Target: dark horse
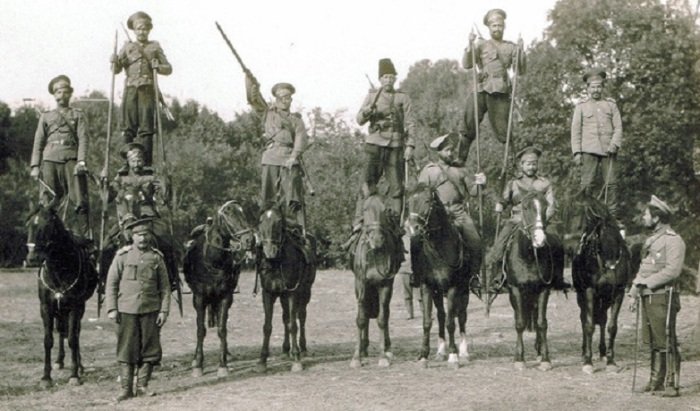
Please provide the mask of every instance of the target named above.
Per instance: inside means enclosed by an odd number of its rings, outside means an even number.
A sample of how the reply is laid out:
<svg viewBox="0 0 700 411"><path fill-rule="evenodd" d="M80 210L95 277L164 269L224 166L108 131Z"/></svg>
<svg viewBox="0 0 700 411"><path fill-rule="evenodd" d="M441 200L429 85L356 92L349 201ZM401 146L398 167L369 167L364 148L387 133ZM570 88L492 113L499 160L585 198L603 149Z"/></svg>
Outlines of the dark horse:
<svg viewBox="0 0 700 411"><path fill-rule="evenodd" d="M269 342L272 330L272 319L275 300L280 297L285 331L284 352L289 354L293 362L292 371L302 371L301 355L306 353L305 321L307 313L306 308L311 298L311 288L315 279L316 270L314 262L315 247L311 238L307 239L311 244L309 255L305 255L302 244L303 240L301 233L288 227L279 204L262 212L258 228L256 263L256 270L261 282L263 306L264 310L263 341L257 369L262 372L266 370L269 353Z"/></svg>
<svg viewBox="0 0 700 411"><path fill-rule="evenodd" d="M363 223L362 230L353 254L352 267L355 277L355 290L358 311L356 321L358 332L358 343L351 362L351 367L356 368L361 366L361 358L368 356L369 336L369 320L375 317L383 338L380 350L379 366L385 367L390 365L392 357L389 333L389 317L394 278L403 259L403 245L399 231L399 221L395 213L385 207L379 195L372 195L365 200L363 208Z"/></svg>
<svg viewBox="0 0 700 411"><path fill-rule="evenodd" d="M233 294L238 282L242 263L247 251L253 251L255 233L248 216L241 205L234 201L228 201L219 208L215 216L204 225L193 229L193 239L184 258L183 267L185 279L193 293L193 303L197 316L197 343L192 364L194 377L202 377L203 359L203 344L206 333L205 318L208 310L208 327L217 327L220 341L220 349L218 377L228 376L227 359L228 352L227 343L227 327L228 313L233 301Z"/></svg>
<svg viewBox="0 0 700 411"><path fill-rule="evenodd" d="M579 307L583 336L582 347L583 371L588 374L593 373L592 358L592 342L595 326L600 326L599 356L606 359L606 365L609 371L617 371L614 356L614 344L617 331L617 320L624 296L626 286L631 279L630 255L625 242L621 236L617 225L604 203L590 196L582 195L577 203L581 210L580 218L582 230L579 244L572 260L572 277ZM606 346L605 332L606 323L609 340ZM610 320L608 324L608 310L610 310Z"/></svg>
<svg viewBox="0 0 700 411"><path fill-rule="evenodd" d="M469 254L457 228L451 223L447 211L433 188L420 183L408 199L408 230L411 237L411 257L413 273L420 278L423 324L423 341L420 360L426 367L430 349L429 343L432 320L432 304L436 307L439 327L438 358L445 359L445 327L449 334L448 348L449 352L448 364L455 368L459 368L459 357L468 358L466 335L467 307L469 300L469 280L474 273L470 273L468 267ZM455 318L458 319L461 340L458 351L455 341ZM444 307L443 297L447 297L447 313Z"/></svg>
<svg viewBox="0 0 700 411"><path fill-rule="evenodd" d="M38 294L41 305L41 315L44 327L44 372L40 385L47 387L51 385L51 351L54 343L53 330L55 326L59 334L59 351L55 366L59 369L63 368L64 355L64 340L68 339L68 345L71 350L71 360L72 364L69 384L79 385L82 368L79 344L81 321L85 311L86 302L93 294L97 284L97 272L85 246L79 243L65 227L56 212L50 207L39 206L28 218L35 227L33 231L34 235L35 251L41 262L38 274Z"/></svg>
<svg viewBox="0 0 700 411"><path fill-rule="evenodd" d="M515 368L520 370L525 368L524 356L523 331L536 329L535 347L540 363L539 368L544 371L551 370L547 339L547 307L550 291L563 284L564 252L561 242L554 234L545 232L546 226L545 209L546 201L543 194L538 192L530 192L521 200L522 216L521 221L508 241L503 263L509 290L510 303L514 310L517 335L516 350L514 359Z"/></svg>

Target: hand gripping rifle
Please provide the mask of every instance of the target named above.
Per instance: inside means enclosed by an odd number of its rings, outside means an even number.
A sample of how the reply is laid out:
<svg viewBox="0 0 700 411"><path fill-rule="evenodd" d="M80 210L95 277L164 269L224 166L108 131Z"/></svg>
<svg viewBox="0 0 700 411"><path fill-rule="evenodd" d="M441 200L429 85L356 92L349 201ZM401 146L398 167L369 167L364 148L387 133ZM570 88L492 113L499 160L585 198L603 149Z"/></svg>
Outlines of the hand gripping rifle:
<svg viewBox="0 0 700 411"><path fill-rule="evenodd" d="M105 147L105 154L104 165L100 177L100 189L102 197L100 228L100 236L98 266L98 272L102 272L104 267L101 267L103 260L103 252L105 245L105 236L108 205L109 190L108 186L110 147L112 132L112 118L114 102L115 80L116 75L112 71L110 90L110 96L107 119L107 133ZM101 309L105 296L105 279L100 277L98 283L97 317L100 318ZM115 30L113 53L117 54L118 32Z"/></svg>

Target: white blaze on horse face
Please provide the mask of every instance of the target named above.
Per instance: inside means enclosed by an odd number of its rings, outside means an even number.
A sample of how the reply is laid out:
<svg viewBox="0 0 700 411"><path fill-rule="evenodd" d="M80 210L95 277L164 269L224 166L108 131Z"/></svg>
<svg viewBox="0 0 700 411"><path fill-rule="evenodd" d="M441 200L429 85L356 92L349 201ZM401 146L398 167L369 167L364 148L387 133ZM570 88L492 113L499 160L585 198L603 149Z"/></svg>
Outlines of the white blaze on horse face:
<svg viewBox="0 0 700 411"><path fill-rule="evenodd" d="M535 229L533 234L532 243L535 248L540 248L545 244L546 236L544 229L544 225L542 219L541 205L538 199L534 199L533 202L536 210L536 214Z"/></svg>

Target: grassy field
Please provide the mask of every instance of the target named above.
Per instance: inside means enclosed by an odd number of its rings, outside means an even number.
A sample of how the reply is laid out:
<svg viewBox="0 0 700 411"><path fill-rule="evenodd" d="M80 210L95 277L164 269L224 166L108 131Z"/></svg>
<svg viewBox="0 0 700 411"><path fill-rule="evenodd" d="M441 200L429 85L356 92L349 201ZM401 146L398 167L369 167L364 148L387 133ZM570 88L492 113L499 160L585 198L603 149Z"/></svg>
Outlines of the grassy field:
<svg viewBox="0 0 700 411"><path fill-rule="evenodd" d="M467 329L471 359L456 370L449 369L445 362L432 361L426 370L416 362L422 333L420 312L415 320L407 320L400 287L395 287L390 325L395 360L389 368L377 367L378 331L373 320L370 327L370 361L360 369L351 369L349 365L356 339L355 320L356 311L352 272L332 270L318 272L309 309L307 329L310 354L304 361L305 371L290 373L291 363L281 355L282 332L281 315L277 306L272 339L272 356L267 374L255 373L262 334L262 304L260 298L252 296L254 276L250 271L243 273L229 321L230 376L222 379L216 377L218 342L215 330L210 328L205 344L205 370L202 378L192 378L190 365L195 344L194 311L191 306L191 295L185 295L185 317L180 317L175 310L161 333L165 360L155 373L151 386L159 394L155 397L139 398L116 404L113 400L118 393L115 326L104 317L96 319L96 299L89 300L81 337L82 354L85 370L82 386L68 386L66 370L53 371L54 386L46 391L38 388L43 365L42 329L34 270L5 270L0 273L0 409L142 409L195 410L224 409L269 410L400 410L455 409L493 410L578 409L602 410L673 409L700 410L700 363L697 356L683 363L680 398L666 399L631 392L634 337L634 315L625 309L621 315L617 347L618 373L607 373L601 361L595 363L596 371L592 376L581 372L580 351L580 327L574 295L554 294L549 303L549 341L554 369L548 372L538 371L533 350L534 334L526 335L527 365L524 371L516 371L512 364L515 337L512 312L506 295L499 296L486 319L482 303L471 296ZM700 351L700 347L689 347L689 339L700 309L699 298L684 296L678 323L679 337L684 350ZM637 385L646 383L649 371L647 350L641 349ZM435 336L431 341L433 349L437 345Z"/></svg>

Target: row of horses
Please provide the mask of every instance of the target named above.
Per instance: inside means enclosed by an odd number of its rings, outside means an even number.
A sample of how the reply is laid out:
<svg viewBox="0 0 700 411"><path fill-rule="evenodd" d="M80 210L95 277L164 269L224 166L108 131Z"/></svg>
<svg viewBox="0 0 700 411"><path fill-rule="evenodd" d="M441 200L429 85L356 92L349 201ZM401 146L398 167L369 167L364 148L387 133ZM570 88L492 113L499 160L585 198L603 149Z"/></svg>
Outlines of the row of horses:
<svg viewBox="0 0 700 411"><path fill-rule="evenodd" d="M260 284L265 317L258 370L265 371L268 357L274 303L280 298L285 333L283 352L291 358L293 371L303 369L301 359L307 350L305 331L306 311L316 273L314 241L287 224L282 206L275 205L258 215L237 202L229 201L221 206L193 238L182 263L185 280L192 291L197 325L197 343L192 362L193 376L201 376L203 368L203 344L207 326L217 328L220 344L218 376L228 376L227 320L243 262L252 252L255 256L256 286ZM423 334L420 362L428 366L433 305L437 309L438 331L438 356L446 357L450 366L459 367L459 359L468 357L466 327L470 288L480 273L469 272L469 251L434 189L420 184L407 198L405 226L410 237L411 266L419 279L423 314ZM79 345L80 323L87 301L93 294L100 280L93 262L80 242L76 241L53 209L39 206L31 215L35 239L35 251L43 262L39 270L38 285L44 331L44 385L51 385L53 327L59 331L59 351L55 366L63 368L65 339L72 351L70 383L79 383L82 370ZM615 365L614 342L617 330L617 319L626 287L633 271L629 252L605 206L596 199L585 198L579 201L581 235L573 254L572 275L580 309L583 334L582 353L585 372L592 372L592 335L596 326L601 327L599 353L611 367ZM544 200L540 194L531 193L522 202L522 222L509 240L503 265L510 302L514 310L517 338L514 361L516 368L524 368L523 332L527 329L536 331L535 346L542 370L551 369L547 340L547 304L550 292L563 282L564 248L556 236L548 232L544 215ZM381 197L373 196L366 199L362 231L351 258L357 301L357 344L350 366L359 368L368 357L370 319L376 318L382 336L379 365L388 366L392 359L389 325L389 310L394 278L404 257L400 219L383 205ZM456 320L460 334L459 349L455 338Z"/></svg>

